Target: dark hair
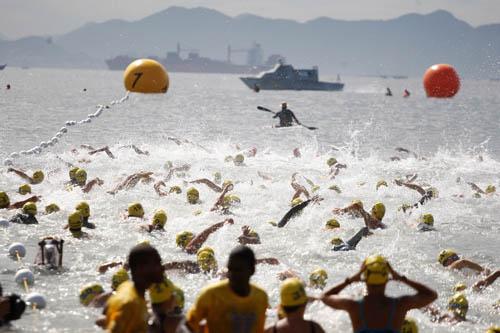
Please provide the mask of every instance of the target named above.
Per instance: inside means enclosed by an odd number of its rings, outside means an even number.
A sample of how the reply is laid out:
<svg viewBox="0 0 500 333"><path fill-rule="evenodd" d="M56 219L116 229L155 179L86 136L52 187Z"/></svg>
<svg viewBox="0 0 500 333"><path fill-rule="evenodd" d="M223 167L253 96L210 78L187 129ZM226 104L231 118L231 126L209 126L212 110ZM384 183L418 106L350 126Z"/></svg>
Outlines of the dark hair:
<svg viewBox="0 0 500 333"><path fill-rule="evenodd" d="M241 245L239 246L238 246L232 250L229 256L229 261L231 261L237 259L242 261L249 265L250 267L254 267L256 263L255 255L254 254L253 250L247 246Z"/></svg>
<svg viewBox="0 0 500 333"><path fill-rule="evenodd" d="M161 258L158 252L155 248L148 244L139 244L132 248L129 254L128 259L128 263L131 270L133 271L140 266L143 262L152 257L157 257L161 262Z"/></svg>
<svg viewBox="0 0 500 333"><path fill-rule="evenodd" d="M283 309L285 313L289 314L294 312L303 307L306 304L301 304L303 305L293 306L282 306L282 310Z"/></svg>
<svg viewBox="0 0 500 333"><path fill-rule="evenodd" d="M4 321L9 322L7 321L17 320L21 317L25 310L26 306L25 302L21 299L19 295L15 294L13 294L9 296L10 306L10 310L8 314L4 317Z"/></svg>

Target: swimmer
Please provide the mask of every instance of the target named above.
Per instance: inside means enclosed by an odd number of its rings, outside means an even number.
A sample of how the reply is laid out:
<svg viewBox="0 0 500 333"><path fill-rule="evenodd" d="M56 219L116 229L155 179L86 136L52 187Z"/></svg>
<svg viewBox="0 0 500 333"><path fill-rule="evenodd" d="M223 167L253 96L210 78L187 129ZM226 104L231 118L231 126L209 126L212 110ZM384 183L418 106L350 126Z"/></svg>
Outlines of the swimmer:
<svg viewBox="0 0 500 333"><path fill-rule="evenodd" d="M346 251L355 250L357 245L361 240L364 237L366 237L372 234L369 230L369 228L368 227L364 227L358 231L353 237L346 242L339 238L334 238L331 242L333 246L332 249L334 251Z"/></svg>
<svg viewBox="0 0 500 333"><path fill-rule="evenodd" d="M133 203L129 204L129 205L124 216L124 218L128 219L131 218L136 218L143 219L145 214L144 211L143 207L141 203L135 202L137 203Z"/></svg>
<svg viewBox="0 0 500 333"><path fill-rule="evenodd" d="M227 204L227 199L225 200L226 195L229 191L233 190L234 186L233 184L229 182L229 183L225 185L220 195L214 205L211 209L211 211L216 211L220 210L224 213L229 213L228 208L229 208Z"/></svg>
<svg viewBox="0 0 500 333"><path fill-rule="evenodd" d="M35 216L37 213L37 207L35 203L33 202L26 202L22 207L22 213L19 213L10 218L9 221L10 223L29 224L38 224L38 222Z"/></svg>
<svg viewBox="0 0 500 333"><path fill-rule="evenodd" d="M469 306L468 301L464 294L460 293L456 293L453 297L450 298L448 303L447 312L443 313L435 306L429 306L424 308L423 312L428 314L433 322L444 323L454 325L462 322L467 321L466 316Z"/></svg>
<svg viewBox="0 0 500 333"><path fill-rule="evenodd" d="M326 163L327 163L328 167L330 167L330 171L329 176L330 174L330 179L335 179L335 177L339 174L341 169L343 169L347 168L347 165L345 164L338 163L337 159L336 159L333 157L332 157L328 159Z"/></svg>
<svg viewBox="0 0 500 333"><path fill-rule="evenodd" d="M375 203L372 208L370 213L364 210L362 202L355 202L350 205L344 208L337 208L333 209L333 214L343 214L352 212L360 214L363 218L365 222L366 227L370 229L374 229L381 228L383 229L387 227L382 221L382 220L385 215L385 205L380 202Z"/></svg>
<svg viewBox="0 0 500 333"><path fill-rule="evenodd" d="M417 309L432 303L438 296L436 292L422 284L409 279L405 276L395 272L385 258L377 255L374 255L367 258L363 263L360 270L354 275L326 292L322 295L321 300L328 306L332 308L346 311L349 314L354 332L372 332L377 331L391 333L399 332L408 311L412 309ZM386 296L385 292L387 284L390 280L402 283L418 292L413 295L407 295L394 298ZM367 290L367 295L360 300L356 300L349 297L342 297L337 295L348 286L358 282L365 282Z"/></svg>
<svg viewBox="0 0 500 333"><path fill-rule="evenodd" d="M116 294L116 291L122 283L130 280L128 272L124 269L120 268L112 275L111 282L111 291L106 292L101 285L91 285L86 287L81 290L80 295L80 300L82 305L90 307L100 308L104 308L108 300L112 295ZM87 296L91 294L91 299Z"/></svg>
<svg viewBox="0 0 500 333"><path fill-rule="evenodd" d="M35 171L31 177L24 172L23 171L12 168L8 168L7 172L13 172L23 179L27 181L30 184L40 184L44 179L44 175L43 171L39 170Z"/></svg>
<svg viewBox="0 0 500 333"><path fill-rule="evenodd" d="M166 170L168 170L168 174L167 175L163 180L164 182L168 182L176 172L185 172L190 170L191 166L189 164L185 164L178 167L175 167L171 166Z"/></svg>
<svg viewBox="0 0 500 333"><path fill-rule="evenodd" d="M292 333L311 332L324 333L323 328L318 323L304 319L304 314L307 305L310 300L305 291L305 287L302 281L296 278L291 278L286 280L281 284L280 291L280 300L279 309L284 312L285 316L276 323L265 330L265 333Z"/></svg>
<svg viewBox="0 0 500 333"><path fill-rule="evenodd" d="M6 192L1 191L3 192L0 192L0 209L19 209L23 207L26 203L31 202L36 202L40 201L41 197L42 196L32 196L27 199L11 204L10 199Z"/></svg>
<svg viewBox="0 0 500 333"><path fill-rule="evenodd" d="M167 215L165 211L163 210L159 210L157 211L156 211L152 219L151 224L143 225L140 226L141 229L150 233L153 231L165 231L164 227L167 221Z"/></svg>
<svg viewBox="0 0 500 333"><path fill-rule="evenodd" d="M438 262L443 266L450 269L457 270L462 270L466 268L472 270L478 274L483 273L481 274L490 275L491 271L472 261L467 259L461 259L456 252L450 249L445 249L440 252L438 258Z"/></svg>
<svg viewBox="0 0 500 333"><path fill-rule="evenodd" d="M144 184L148 184L152 182L153 180L152 176L154 173L152 172L142 171L128 176L112 190L106 193L113 194L113 195L122 190L128 190L133 188L140 182Z"/></svg>
<svg viewBox="0 0 500 333"><path fill-rule="evenodd" d="M82 226L91 229L95 229L95 224L89 222L90 212L90 207L88 203L84 201L83 201L78 204L75 208L76 211L80 212L82 221Z"/></svg>
<svg viewBox="0 0 500 333"><path fill-rule="evenodd" d="M119 147L122 148L130 148L134 150L138 155L144 155L149 156L149 152L148 151L139 149L138 147L132 144L133 145L127 145Z"/></svg>
<svg viewBox="0 0 500 333"><path fill-rule="evenodd" d="M164 281L160 283L152 285L149 289L149 293L151 301L151 305L153 314L153 321L149 327L149 332L153 333L176 332L179 325L181 325L184 318L181 314L184 306L184 292L165 276Z"/></svg>
<svg viewBox="0 0 500 333"><path fill-rule="evenodd" d="M68 222L66 226L62 229L69 229L70 232L73 237L79 239L87 239L91 237L87 234L88 233L82 231L83 222L82 221L82 216L80 211L75 211L69 215L68 218Z"/></svg>
<svg viewBox="0 0 500 333"><path fill-rule="evenodd" d="M223 191L223 189L212 181L206 178L203 178L195 180L189 182L189 183L196 184L203 184L207 185L210 189L218 193L224 192Z"/></svg>
<svg viewBox="0 0 500 333"><path fill-rule="evenodd" d="M435 231L434 224L434 218L432 214L428 213L420 216L417 223L416 228L419 232Z"/></svg>
<svg viewBox="0 0 500 333"><path fill-rule="evenodd" d="M291 182L290 184L292 188L293 188L295 192L291 200L292 201L300 197L303 193L307 200L308 199L310 198L310 194L309 193L304 186L300 185L297 181L296 178L298 174L297 172L296 172L292 174Z"/></svg>
<svg viewBox="0 0 500 333"><path fill-rule="evenodd" d="M386 88L386 92L385 96L390 96L388 97L393 96L391 89L388 87Z"/></svg>
<svg viewBox="0 0 500 333"><path fill-rule="evenodd" d="M300 148L294 148L293 151L293 155L295 158L299 158L301 157L301 153L299 149Z"/></svg>
<svg viewBox="0 0 500 333"><path fill-rule="evenodd" d="M242 231L242 235L238 237L238 242L243 245L252 244L261 244L260 238L258 234L252 229L249 226L245 225L241 228Z"/></svg>
<svg viewBox="0 0 500 333"><path fill-rule="evenodd" d="M208 153L212 153L212 151L201 145L197 143L190 141L186 139L180 139L173 137L169 136L168 138L167 136L167 140L174 141L177 145L181 145L184 143L190 144L202 149L203 150Z"/></svg>
<svg viewBox="0 0 500 333"><path fill-rule="evenodd" d="M410 97L410 93L409 90L405 89L404 92L403 97L406 98Z"/></svg>
<svg viewBox="0 0 500 333"><path fill-rule="evenodd" d="M101 179L97 178L94 179L87 182L87 172L83 169L79 168L75 170L74 168L70 170L70 181L72 185L81 187L82 191L82 192L86 193L90 192L95 185L99 185L100 186L104 184L104 183Z"/></svg>
<svg viewBox="0 0 500 333"><path fill-rule="evenodd" d="M205 321L208 331L221 333L242 332L263 332L266 318L265 313L269 305L266 292L250 282L251 277L255 272L256 259L252 250L245 246L239 246L231 251L227 265L228 273L228 278L203 289L186 316L187 325L192 332L200 332L200 322Z"/></svg>
<svg viewBox="0 0 500 333"><path fill-rule="evenodd" d="M209 227L204 230L196 236L192 234L181 233L177 235L176 240L177 245L183 248L183 250L189 254L196 254L207 240L209 236L221 228L226 225L234 225L234 220L230 218L220 222L216 223Z"/></svg>
<svg viewBox="0 0 500 333"><path fill-rule="evenodd" d="M115 157L109 149L109 147L107 146L97 149L94 149L88 152L89 155L93 155L101 152L105 152L108 156L109 158L114 159L115 159Z"/></svg>
<svg viewBox="0 0 500 333"><path fill-rule="evenodd" d="M413 207L417 208L422 205L434 198L438 198L438 192L436 188L430 187L425 190L423 187L408 181L406 182L395 178L394 183L399 186L404 186L408 188L416 191L422 195L421 199L416 203L412 205L404 205L400 208L405 212Z"/></svg>
<svg viewBox="0 0 500 333"><path fill-rule="evenodd" d="M35 260L35 264L45 266L50 269L62 268L63 254L63 248L64 240L57 237L47 236L42 239L38 244L39 248Z"/></svg>
<svg viewBox="0 0 500 333"><path fill-rule="evenodd" d="M324 199L320 197L316 195L317 196L314 196L310 199L293 206L284 216L279 222L277 225L279 228L283 227L293 218L298 214L311 203L316 204L320 204L318 203Z"/></svg>
<svg viewBox="0 0 500 333"><path fill-rule="evenodd" d="M483 190L478 186L474 183L470 182L467 182L471 187L473 191L475 191L474 197L480 197L481 194L484 195L490 196L495 195L496 189L496 187L495 186L491 184L486 187L485 190Z"/></svg>

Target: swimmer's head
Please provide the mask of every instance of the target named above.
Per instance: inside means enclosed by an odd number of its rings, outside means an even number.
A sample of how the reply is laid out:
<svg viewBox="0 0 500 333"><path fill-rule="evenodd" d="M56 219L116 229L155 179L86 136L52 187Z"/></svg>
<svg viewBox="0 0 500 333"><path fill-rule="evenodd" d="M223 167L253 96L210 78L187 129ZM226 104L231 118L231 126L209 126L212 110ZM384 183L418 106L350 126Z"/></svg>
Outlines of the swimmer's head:
<svg viewBox="0 0 500 333"><path fill-rule="evenodd" d="M0 209L9 207L10 203L10 199L6 192L2 191L0 193Z"/></svg>
<svg viewBox="0 0 500 333"><path fill-rule="evenodd" d="M136 217L143 218L144 214L144 210L142 204L137 202L135 203L129 204L127 211L129 217Z"/></svg>
<svg viewBox="0 0 500 333"><path fill-rule="evenodd" d="M169 193L173 193L178 194L182 193L182 191L181 187L177 186L172 186L171 188L170 186Z"/></svg>
<svg viewBox="0 0 500 333"><path fill-rule="evenodd" d="M79 294L80 303L85 306L87 306L98 296L104 293L104 288L99 284L90 284L81 289L80 293Z"/></svg>
<svg viewBox="0 0 500 333"><path fill-rule="evenodd" d="M18 189L19 194L24 195L28 194L29 192L30 194L32 193L31 188L32 187L28 184L22 184Z"/></svg>
<svg viewBox="0 0 500 333"><path fill-rule="evenodd" d="M496 325L494 326L490 326L486 332L487 333L500 333L500 326L496 326Z"/></svg>
<svg viewBox="0 0 500 333"><path fill-rule="evenodd" d="M363 208L364 207L362 201L358 199L356 199L352 201L351 204L351 205L355 205L359 207L359 208Z"/></svg>
<svg viewBox="0 0 500 333"><path fill-rule="evenodd" d="M199 192L196 188L192 187L187 190L186 195L188 203L193 204L194 204L198 203L199 199Z"/></svg>
<svg viewBox="0 0 500 333"><path fill-rule="evenodd" d="M244 155L242 154L238 154L234 157L233 162L236 166L239 166L243 164L244 162Z"/></svg>
<svg viewBox="0 0 500 333"><path fill-rule="evenodd" d="M60 211L60 207L56 204L54 203L48 204L50 205L45 206L45 212L46 214L50 214L55 213Z"/></svg>
<svg viewBox="0 0 500 333"><path fill-rule="evenodd" d="M439 195L439 191L434 187L430 187L426 192L433 198L437 198Z"/></svg>
<svg viewBox="0 0 500 333"><path fill-rule="evenodd" d="M82 235L82 231L81 231L83 223L82 220L82 216L80 212L79 211L75 211L68 216L68 224L69 230L74 237L81 237Z"/></svg>
<svg viewBox="0 0 500 333"><path fill-rule="evenodd" d="M485 193L488 194L494 193L496 192L496 188L495 186L490 184L490 185L487 186L485 190Z"/></svg>
<svg viewBox="0 0 500 333"><path fill-rule="evenodd" d="M424 224L430 227L433 227L434 225L434 219L432 214L428 213L426 214L424 214L419 217L419 222Z"/></svg>
<svg viewBox="0 0 500 333"><path fill-rule="evenodd" d="M170 300L173 295L174 290L172 282L167 278L165 276L162 282L154 284L148 289L152 305L157 305L165 302Z"/></svg>
<svg viewBox="0 0 500 333"><path fill-rule="evenodd" d="M178 233L176 236L176 245L184 249L191 241L194 237L193 233L188 231L183 231L185 232Z"/></svg>
<svg viewBox="0 0 500 333"><path fill-rule="evenodd" d="M44 179L44 175L43 171L39 170L38 170L34 172L32 176L33 184L37 184L41 183Z"/></svg>
<svg viewBox="0 0 500 333"><path fill-rule="evenodd" d="M78 167L77 167L72 167L69 171L69 177L71 181L77 180L75 179L76 173L79 169Z"/></svg>
<svg viewBox="0 0 500 333"><path fill-rule="evenodd" d="M376 185L376 190L377 190L382 186L388 187L388 185L386 181L384 180L379 180Z"/></svg>
<svg viewBox="0 0 500 333"><path fill-rule="evenodd" d="M381 221L385 215L385 211L386 211L384 203L378 202L372 207L371 211L371 215L377 219L377 220Z"/></svg>
<svg viewBox="0 0 500 333"><path fill-rule="evenodd" d="M291 206L294 207L302 203L304 201L299 197L294 199L291 202Z"/></svg>
<svg viewBox="0 0 500 333"><path fill-rule="evenodd" d="M81 168L77 170L75 174L75 180L78 185L82 186L86 184L87 180L87 173L83 168L82 170Z"/></svg>
<svg viewBox="0 0 500 333"><path fill-rule="evenodd" d="M129 280L129 276L127 271L123 268L121 268L115 272L112 277L111 282L111 286L112 290L117 290L120 285L124 282Z"/></svg>
<svg viewBox="0 0 500 333"><path fill-rule="evenodd" d="M90 207L88 203L84 201L78 203L75 209L80 212L83 218L87 218L90 217Z"/></svg>
<svg viewBox="0 0 500 333"><path fill-rule="evenodd" d="M372 255L365 259L364 264L366 268L363 274L364 279L367 285L384 285L388 282L389 276L389 271L388 264L386 259L380 255Z"/></svg>
<svg viewBox="0 0 500 333"><path fill-rule="evenodd" d="M24 204L22 208L23 213L29 215L33 216L37 214L37 207L35 203L33 202L28 202Z"/></svg>
<svg viewBox="0 0 500 333"><path fill-rule="evenodd" d="M337 164L338 161L335 159L337 158L331 157L327 159L326 164L329 166L327 167L332 167L336 164Z"/></svg>
<svg viewBox="0 0 500 333"><path fill-rule="evenodd" d="M468 309L468 301L463 293L458 293L456 294L450 298L448 304L448 309L454 313L457 316L465 320Z"/></svg>
<svg viewBox="0 0 500 333"><path fill-rule="evenodd" d="M288 108L287 107L287 102L282 102L281 104L281 108L284 109Z"/></svg>
<svg viewBox="0 0 500 333"><path fill-rule="evenodd" d="M322 289L326 286L326 281L327 283L328 276L327 272L323 269L319 268L310 273L309 278L309 282L311 287L313 288Z"/></svg>
<svg viewBox="0 0 500 333"><path fill-rule="evenodd" d="M202 272L208 272L217 270L217 262L215 258L213 249L212 249L208 247L204 247L197 252L197 262Z"/></svg>
<svg viewBox="0 0 500 333"><path fill-rule="evenodd" d="M241 199L236 195L225 195L223 199L223 206L227 208L231 206L237 205L237 204L241 203Z"/></svg>
<svg viewBox="0 0 500 333"><path fill-rule="evenodd" d="M444 249L446 250L442 250L439 255L438 258L439 263L446 267L447 266L460 259L456 252L450 249Z"/></svg>
<svg viewBox="0 0 500 333"><path fill-rule="evenodd" d="M467 286L463 283L458 283L453 287L453 291L456 293L457 292L463 291L467 289Z"/></svg>
<svg viewBox="0 0 500 333"><path fill-rule="evenodd" d="M152 225L157 229L163 229L167 221L167 215L165 211L163 210L159 210L155 212L155 213L152 220Z"/></svg>
<svg viewBox="0 0 500 333"><path fill-rule="evenodd" d="M334 237L330 242L331 244L335 246L340 245L341 245L345 242L339 237Z"/></svg>
<svg viewBox="0 0 500 333"><path fill-rule="evenodd" d="M418 327L415 320L411 318L407 317L405 318L400 331L402 333L418 333Z"/></svg>
<svg viewBox="0 0 500 333"><path fill-rule="evenodd" d="M335 219L329 219L326 223L326 225L325 225L327 229L333 229L340 228L340 223Z"/></svg>
<svg viewBox="0 0 500 333"><path fill-rule="evenodd" d="M281 284L280 289L280 307L294 307L301 306L307 304L308 299L303 282L297 278L288 278Z"/></svg>

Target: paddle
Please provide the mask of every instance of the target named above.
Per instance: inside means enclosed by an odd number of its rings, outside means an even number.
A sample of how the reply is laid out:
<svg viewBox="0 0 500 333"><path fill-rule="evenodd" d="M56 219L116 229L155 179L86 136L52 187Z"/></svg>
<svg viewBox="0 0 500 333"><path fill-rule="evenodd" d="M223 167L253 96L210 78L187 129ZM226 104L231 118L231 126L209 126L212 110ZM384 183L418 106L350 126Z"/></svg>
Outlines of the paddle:
<svg viewBox="0 0 500 333"><path fill-rule="evenodd" d="M269 112L275 114L277 113L269 109L262 106L257 106L257 109L263 111ZM304 127L310 130L315 130L318 128L316 127L311 127L301 124L299 124L299 125Z"/></svg>

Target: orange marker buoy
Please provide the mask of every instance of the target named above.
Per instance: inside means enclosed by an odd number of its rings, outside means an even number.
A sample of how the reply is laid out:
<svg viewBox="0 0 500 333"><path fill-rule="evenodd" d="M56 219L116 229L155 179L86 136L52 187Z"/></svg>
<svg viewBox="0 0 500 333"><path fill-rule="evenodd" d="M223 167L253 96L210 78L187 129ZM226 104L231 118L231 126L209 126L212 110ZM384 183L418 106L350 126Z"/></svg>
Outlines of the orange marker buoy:
<svg viewBox="0 0 500 333"><path fill-rule="evenodd" d="M453 67L447 64L437 64L430 67L425 73L423 79L424 88L428 97L447 98L453 97L460 89L460 79L457 73Z"/></svg>

